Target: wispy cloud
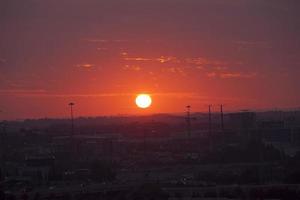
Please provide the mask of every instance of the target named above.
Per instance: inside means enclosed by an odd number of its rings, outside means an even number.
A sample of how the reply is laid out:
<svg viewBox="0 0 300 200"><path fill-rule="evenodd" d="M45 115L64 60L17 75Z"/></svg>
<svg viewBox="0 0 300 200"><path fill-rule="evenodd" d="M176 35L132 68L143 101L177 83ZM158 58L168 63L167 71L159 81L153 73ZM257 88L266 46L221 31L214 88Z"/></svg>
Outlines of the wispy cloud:
<svg viewBox="0 0 300 200"><path fill-rule="evenodd" d="M55 98L92 98L111 97L132 96L138 95L138 91L137 93L102 93L80 94L68 94L52 93L45 91L47 90L40 89L34 90L36 89L26 89L22 90L12 89L7 89L3 90L0 90L0 96L6 95L24 97L34 97ZM177 92L155 92L151 93L152 92L148 93L153 96L163 96L178 97L182 98L186 97L195 98L199 96L197 93Z"/></svg>
<svg viewBox="0 0 300 200"><path fill-rule="evenodd" d="M100 51L107 51L108 49L109 48L102 47L98 47L97 50Z"/></svg>
<svg viewBox="0 0 300 200"><path fill-rule="evenodd" d="M93 43L119 43L128 42L128 40L118 39L111 40L103 39L90 38L86 38L82 40Z"/></svg>
<svg viewBox="0 0 300 200"><path fill-rule="evenodd" d="M80 64L76 65L77 67L82 68L90 69L96 67L96 65L87 63L83 64Z"/></svg>
<svg viewBox="0 0 300 200"><path fill-rule="evenodd" d="M153 59L140 57L127 57L125 58L124 59L124 60L129 61L153 61Z"/></svg>
<svg viewBox="0 0 300 200"><path fill-rule="evenodd" d="M208 76L206 77L213 78L217 76L217 73L215 72L210 72L206 74Z"/></svg>
<svg viewBox="0 0 300 200"><path fill-rule="evenodd" d="M206 76L209 78L219 78L226 79L243 78L253 78L257 76L257 74L255 73L249 73L233 72L221 72L221 73L218 71L214 71L206 73Z"/></svg>
<svg viewBox="0 0 300 200"><path fill-rule="evenodd" d="M167 68L163 68L162 70L163 72L167 72L179 74L183 76L186 76L187 75L185 71L182 67L169 67Z"/></svg>
<svg viewBox="0 0 300 200"><path fill-rule="evenodd" d="M269 49L273 47L267 42L263 41L246 41L241 40L237 41L233 41L233 43L241 47L248 48L256 48Z"/></svg>
<svg viewBox="0 0 300 200"><path fill-rule="evenodd" d="M187 64L193 64L199 66L209 66L207 65L214 66L223 66L228 65L228 63L223 61L217 60L213 60L201 57L198 57L194 58L186 58L185 61Z"/></svg>
<svg viewBox="0 0 300 200"><path fill-rule="evenodd" d="M228 64L225 62L220 61L216 60L211 60L200 57L190 58L179 58L175 56L161 56L156 58L142 57L130 57L127 52L122 52L121 55L123 56L123 60L128 61L147 61L163 63L183 64L187 65L189 64L201 66L200 65L214 65L223 66Z"/></svg>
<svg viewBox="0 0 300 200"><path fill-rule="evenodd" d="M231 79L236 78L252 78L256 76L256 73L247 73L233 70L230 66L241 66L245 64L240 61L225 61L216 59L212 59L201 57L192 57L180 58L175 56L171 56L149 57L144 57L140 56L134 57L130 56L127 52L121 52L121 58L125 61L131 61L123 67L123 70L140 71L143 67L143 65L148 63L149 61L151 65L153 61L156 65L161 67L157 68L161 71L160 72L176 74L183 76L187 76L190 73L194 73L193 69L194 70L199 70L199 73L204 73L206 77L211 78ZM134 65L134 62L139 63Z"/></svg>
<svg viewBox="0 0 300 200"><path fill-rule="evenodd" d="M223 79L230 78L252 78L256 76L256 73L243 73L235 72L233 73L222 73L220 74L220 78L225 78Z"/></svg>
<svg viewBox="0 0 300 200"><path fill-rule="evenodd" d="M0 95L42 95L46 94L46 90L42 89L0 89Z"/></svg>
<svg viewBox="0 0 300 200"><path fill-rule="evenodd" d="M82 40L93 43L108 43L109 41L110 40L102 39L89 39L87 38Z"/></svg>
<svg viewBox="0 0 300 200"><path fill-rule="evenodd" d="M128 71L126 70L133 71L141 71L142 68L140 66L136 65L125 65L125 67L124 65L122 69Z"/></svg>
<svg viewBox="0 0 300 200"><path fill-rule="evenodd" d="M173 56L162 56L160 57L155 59L155 61L157 61L161 63L165 63L169 62L176 63L180 63L180 61L177 57Z"/></svg>
<svg viewBox="0 0 300 200"><path fill-rule="evenodd" d="M134 61L153 62L157 62L161 64L172 64L186 66L194 67L198 69L202 69L205 67L212 66L216 67L225 68L229 63L224 61L208 59L203 57L195 57L181 58L174 56L167 56L163 55L159 57L153 58L146 57L140 56L133 57L131 56L126 52L122 52L121 55L123 60L128 61Z"/></svg>

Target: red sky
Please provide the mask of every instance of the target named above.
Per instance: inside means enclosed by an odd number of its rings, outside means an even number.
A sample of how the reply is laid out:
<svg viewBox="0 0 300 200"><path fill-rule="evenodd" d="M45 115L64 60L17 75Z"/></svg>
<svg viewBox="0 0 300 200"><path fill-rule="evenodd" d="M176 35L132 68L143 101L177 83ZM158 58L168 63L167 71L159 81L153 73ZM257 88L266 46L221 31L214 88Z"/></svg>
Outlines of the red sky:
<svg viewBox="0 0 300 200"><path fill-rule="evenodd" d="M68 104L71 100L76 103L75 114L82 116L183 112L187 104L191 105L193 111L205 111L208 104L225 104L226 110L253 109L293 108L299 107L300 97L299 89L300 55L300 30L299 1L293 0L179 0L112 0L108 1L90 0L28 0L24 1L12 0L2 0L0 4L0 111L0 119L38 118L43 117L64 117L68 115ZM134 103L135 94L145 91L153 95L153 106L147 110L139 110Z"/></svg>

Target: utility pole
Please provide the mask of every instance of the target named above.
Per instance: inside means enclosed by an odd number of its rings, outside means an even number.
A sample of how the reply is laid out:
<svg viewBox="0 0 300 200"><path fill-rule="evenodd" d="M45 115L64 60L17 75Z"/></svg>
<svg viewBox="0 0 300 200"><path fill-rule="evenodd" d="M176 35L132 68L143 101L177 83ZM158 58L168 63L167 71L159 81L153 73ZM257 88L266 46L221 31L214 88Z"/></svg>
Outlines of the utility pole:
<svg viewBox="0 0 300 200"><path fill-rule="evenodd" d="M7 149L6 148L5 140L6 138L6 122L4 119L0 125L2 126L0 132L0 146L1 144L0 151L0 181L2 181L4 179L5 175L5 165L6 159L5 161L4 155ZM1 113L4 111L0 110L0 114Z"/></svg>
<svg viewBox="0 0 300 200"><path fill-rule="evenodd" d="M4 151L5 140L4 142L6 134L6 122L4 119L1 124L0 122L1 128L3 130L0 130L0 141L1 139L0 143L1 147L0 148L0 157L1 157L0 159L2 159L2 157L4 153L5 149ZM0 114L1 113L4 111L0 110ZM1 162L2 164L2 161Z"/></svg>
<svg viewBox="0 0 300 200"><path fill-rule="evenodd" d="M223 106L221 103L220 108L220 113L221 111L220 115L221 114L220 118L221 116L221 129L223 133L224 131L224 117L223 110Z"/></svg>
<svg viewBox="0 0 300 200"><path fill-rule="evenodd" d="M71 156L72 158L72 162L74 158L74 156L75 156L77 152L76 145L74 139L74 119L73 106L76 105L72 102L71 101L68 105L70 106L70 110L71 124L70 142L70 147L72 156Z"/></svg>
<svg viewBox="0 0 300 200"><path fill-rule="evenodd" d="M191 123L190 110L191 106L189 104L188 106L186 106L187 109L186 113L187 111L187 116L186 120L187 124L187 135L189 140L191 136Z"/></svg>
<svg viewBox="0 0 300 200"><path fill-rule="evenodd" d="M208 135L209 139L209 147L211 152L212 150L212 126L211 113L211 109L212 105L209 105L208 108L208 113L209 111L208 115L209 127L209 137Z"/></svg>
<svg viewBox="0 0 300 200"><path fill-rule="evenodd" d="M209 114L208 119L209 117L208 121L209 119L209 135L211 135L212 131L212 125L211 121L212 123L211 118L211 109L212 105L209 105L208 108Z"/></svg>
<svg viewBox="0 0 300 200"><path fill-rule="evenodd" d="M70 110L71 120L71 137L73 137L74 133L74 119L73 110L73 106L76 105L72 102L71 101L68 105L70 106Z"/></svg>

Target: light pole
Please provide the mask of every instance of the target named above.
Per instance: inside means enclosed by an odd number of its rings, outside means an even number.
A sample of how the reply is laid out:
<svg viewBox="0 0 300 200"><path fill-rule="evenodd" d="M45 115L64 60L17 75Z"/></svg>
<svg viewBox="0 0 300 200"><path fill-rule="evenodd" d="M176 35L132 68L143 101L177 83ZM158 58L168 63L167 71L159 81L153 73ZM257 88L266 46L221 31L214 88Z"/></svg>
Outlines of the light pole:
<svg viewBox="0 0 300 200"><path fill-rule="evenodd" d="M187 107L186 105L187 111L187 120L186 118L187 124L187 131L188 139L190 139L191 135L191 125L190 110L191 106L189 104Z"/></svg>
<svg viewBox="0 0 300 200"><path fill-rule="evenodd" d="M6 131L6 122L4 119L2 123L0 123L1 127L2 125L0 132L0 143L1 147L0 148L0 180L1 182L5 175L5 167L6 161L4 157L4 152L6 152L6 145L4 139L5 141ZM1 113L4 111L0 110L0 114Z"/></svg>
<svg viewBox="0 0 300 200"><path fill-rule="evenodd" d="M208 113L209 111L208 115L209 129L209 146L211 152L212 150L212 126L211 113L211 109L212 105L209 105L208 108Z"/></svg>
<svg viewBox="0 0 300 200"><path fill-rule="evenodd" d="M220 115L221 119L221 131L224 132L224 120L223 107L225 105L221 104L220 107L220 113L221 117Z"/></svg>
<svg viewBox="0 0 300 200"><path fill-rule="evenodd" d="M71 101L68 105L70 106L70 110L71 120L71 137L73 137L74 133L74 119L73 110L73 106L76 105L72 102Z"/></svg>

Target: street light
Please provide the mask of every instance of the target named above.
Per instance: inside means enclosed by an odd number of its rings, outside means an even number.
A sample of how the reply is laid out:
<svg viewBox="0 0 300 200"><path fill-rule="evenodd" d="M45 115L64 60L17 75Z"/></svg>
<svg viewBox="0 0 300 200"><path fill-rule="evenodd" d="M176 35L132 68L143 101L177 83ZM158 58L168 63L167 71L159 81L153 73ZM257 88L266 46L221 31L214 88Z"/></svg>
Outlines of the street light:
<svg viewBox="0 0 300 200"><path fill-rule="evenodd" d="M74 134L74 119L73 110L73 106L76 105L72 102L71 101L68 105L70 106L70 110L71 120L71 136L75 135Z"/></svg>

